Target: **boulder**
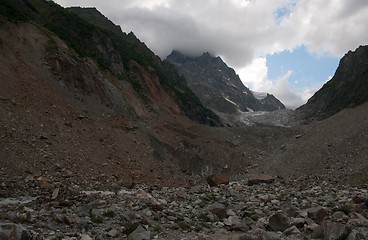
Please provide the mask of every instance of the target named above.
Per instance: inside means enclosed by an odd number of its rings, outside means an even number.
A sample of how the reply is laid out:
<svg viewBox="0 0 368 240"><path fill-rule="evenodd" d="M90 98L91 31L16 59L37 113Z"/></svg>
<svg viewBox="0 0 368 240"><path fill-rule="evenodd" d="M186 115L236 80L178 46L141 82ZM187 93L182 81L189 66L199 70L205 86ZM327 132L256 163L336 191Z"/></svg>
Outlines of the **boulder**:
<svg viewBox="0 0 368 240"><path fill-rule="evenodd" d="M310 229L312 230L311 237L314 238L323 238L324 236L324 227L321 225L312 225L314 226L310 226L309 230Z"/></svg>
<svg viewBox="0 0 368 240"><path fill-rule="evenodd" d="M250 186L263 183L269 184L275 181L275 178L269 175L257 175L249 177L248 181L248 185Z"/></svg>
<svg viewBox="0 0 368 240"><path fill-rule="evenodd" d="M354 228L361 227L368 228L368 219L365 218L365 217L358 213L355 212L350 215L350 218L347 223L347 226L353 229Z"/></svg>
<svg viewBox="0 0 368 240"><path fill-rule="evenodd" d="M82 234L80 240L94 240L87 234Z"/></svg>
<svg viewBox="0 0 368 240"><path fill-rule="evenodd" d="M128 240L150 240L151 236L151 232L146 230L140 225L128 236Z"/></svg>
<svg viewBox="0 0 368 240"><path fill-rule="evenodd" d="M328 210L326 208L322 207L318 207L314 208L311 208L306 210L307 212L307 216L317 223L318 224L322 223L325 217L327 217L329 214Z"/></svg>
<svg viewBox="0 0 368 240"><path fill-rule="evenodd" d="M289 228L290 224L290 221L288 217L284 214L280 213L277 213L273 215L269 218L269 224L270 228L274 231L282 231L282 232Z"/></svg>
<svg viewBox="0 0 368 240"><path fill-rule="evenodd" d="M336 220L334 221L346 223L349 219L349 218L344 212L338 211L336 213L335 211L332 215L332 219Z"/></svg>
<svg viewBox="0 0 368 240"><path fill-rule="evenodd" d="M299 229L295 226L293 226L289 228L284 231L283 233L287 236L293 235L297 235L301 233Z"/></svg>
<svg viewBox="0 0 368 240"><path fill-rule="evenodd" d="M361 204L364 203L364 200L360 197L356 195L355 194L352 198L353 203L357 204Z"/></svg>
<svg viewBox="0 0 368 240"><path fill-rule="evenodd" d="M52 188L52 184L50 180L47 178L42 176L38 178L37 177L38 185L41 189L48 189Z"/></svg>
<svg viewBox="0 0 368 240"><path fill-rule="evenodd" d="M216 174L214 174L210 176L206 179L210 187L216 187L220 185L228 185L229 183L229 178L225 176Z"/></svg>
<svg viewBox="0 0 368 240"><path fill-rule="evenodd" d="M225 225L230 227L235 226L239 226L241 222L239 218L236 216L229 216L228 218L224 220L224 223Z"/></svg>
<svg viewBox="0 0 368 240"><path fill-rule="evenodd" d="M108 231L107 235L110 237L115 238L119 235L119 231L116 229L110 229L112 230Z"/></svg>
<svg viewBox="0 0 368 240"><path fill-rule="evenodd" d="M347 240L358 240L367 239L368 236L366 234L366 236L362 233L357 230L353 229L355 230L352 230L346 239Z"/></svg>
<svg viewBox="0 0 368 240"><path fill-rule="evenodd" d="M292 218L291 221L290 225L292 226L296 226L298 228L303 228L305 223L305 219L303 218Z"/></svg>
<svg viewBox="0 0 368 240"><path fill-rule="evenodd" d="M227 209L226 208L223 204L219 203L215 203L206 207L206 209L209 213L210 212L215 215L220 219L224 219L225 218L227 214L226 213Z"/></svg>
<svg viewBox="0 0 368 240"><path fill-rule="evenodd" d="M346 238L349 234L349 230L346 225L328 220L327 220L323 222L324 234L324 239L327 240L342 240Z"/></svg>
<svg viewBox="0 0 368 240"><path fill-rule="evenodd" d="M12 240L32 240L32 236L30 233L24 226L12 223L0 223L0 239L3 240L11 239Z"/></svg>

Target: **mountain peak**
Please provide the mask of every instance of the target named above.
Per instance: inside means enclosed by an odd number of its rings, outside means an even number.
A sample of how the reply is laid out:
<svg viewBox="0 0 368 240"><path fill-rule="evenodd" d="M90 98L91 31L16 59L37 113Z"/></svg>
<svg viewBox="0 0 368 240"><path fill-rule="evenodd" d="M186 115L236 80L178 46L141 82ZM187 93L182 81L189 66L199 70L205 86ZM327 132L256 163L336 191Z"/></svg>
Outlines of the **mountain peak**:
<svg viewBox="0 0 368 240"><path fill-rule="evenodd" d="M201 56L192 58L188 57L177 51L173 51L167 58L166 60L172 63L182 75L186 78L188 85L204 104L204 105L217 112L228 114L237 114L241 112L256 111L271 111L285 108L283 104L274 97L267 94L261 99L257 99L248 88L244 86L236 72L231 68L219 57L214 57L208 52L203 53Z"/></svg>
<svg viewBox="0 0 368 240"><path fill-rule="evenodd" d="M344 55L344 56L341 60L333 78L329 81L318 91L310 98L306 104L297 109L303 118L312 119L314 118L319 119L325 119L346 108L355 107L363 103L368 101L368 92L365 90L368 89L368 46L360 46L354 51L350 51Z"/></svg>
<svg viewBox="0 0 368 240"><path fill-rule="evenodd" d="M204 52L202 55L202 57L211 58L217 58L215 57L211 54L212 53L207 52Z"/></svg>

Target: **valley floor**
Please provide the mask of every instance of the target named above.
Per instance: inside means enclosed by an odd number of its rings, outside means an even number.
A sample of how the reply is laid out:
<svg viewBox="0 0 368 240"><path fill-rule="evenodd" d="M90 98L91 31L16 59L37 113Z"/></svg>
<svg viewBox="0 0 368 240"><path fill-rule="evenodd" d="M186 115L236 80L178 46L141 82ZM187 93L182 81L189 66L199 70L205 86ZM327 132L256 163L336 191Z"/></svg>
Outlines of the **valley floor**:
<svg viewBox="0 0 368 240"><path fill-rule="evenodd" d="M367 186L356 187L332 184L322 181L301 178L293 181L278 179L274 183L248 186L247 181L243 180L211 188L206 185L198 185L190 187L152 187L139 184L132 189L122 188L117 191L87 191L77 186L70 188L63 186L55 188L45 185L32 195L23 195L12 198L0 198L0 234L6 233L6 229L14 229L20 234L32 236L24 239L63 239L67 240L114 239L142 240L147 239L213 240L227 239L231 240L258 239L368 239L368 202L364 203L368 195Z"/></svg>

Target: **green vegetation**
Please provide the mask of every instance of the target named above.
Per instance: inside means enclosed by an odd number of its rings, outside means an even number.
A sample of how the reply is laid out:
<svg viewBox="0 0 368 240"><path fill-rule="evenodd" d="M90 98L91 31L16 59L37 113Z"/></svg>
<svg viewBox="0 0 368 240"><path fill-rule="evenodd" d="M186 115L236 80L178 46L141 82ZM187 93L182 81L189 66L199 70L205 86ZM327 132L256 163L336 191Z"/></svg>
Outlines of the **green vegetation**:
<svg viewBox="0 0 368 240"><path fill-rule="evenodd" d="M211 111L203 106L199 100L187 86L185 80L179 76L173 66L169 63L163 62L143 43L132 33L126 34L120 31L120 29L102 15L92 15L94 14L100 14L94 9L84 11L79 8L65 9L58 5L52 1L42 0L3 0L0 7L0 19L2 15L6 19L13 22L26 21L30 21L48 30L56 35L61 39L81 57L88 57L94 59L95 61L102 70L110 70L113 74L112 63L115 59L111 56L110 52L104 52L100 47L104 47L113 48L115 52L119 55L125 68L124 71L130 73L129 61L133 60L141 66L154 68L164 89L172 96L176 97L179 105L185 114L190 118L200 123L216 126L220 125L219 117ZM139 94L143 95L144 89L140 82L134 78L122 78L128 81ZM53 49L54 44L50 40L50 49Z"/></svg>
<svg viewBox="0 0 368 240"><path fill-rule="evenodd" d="M21 21L26 21L31 20L30 14L29 13L26 9L22 8L18 8L17 5L18 1L10 0L2 0L2 2L0 8L0 14L10 21L14 22ZM34 8L27 0L26 3L26 7L28 7L29 11L30 11L34 10Z"/></svg>

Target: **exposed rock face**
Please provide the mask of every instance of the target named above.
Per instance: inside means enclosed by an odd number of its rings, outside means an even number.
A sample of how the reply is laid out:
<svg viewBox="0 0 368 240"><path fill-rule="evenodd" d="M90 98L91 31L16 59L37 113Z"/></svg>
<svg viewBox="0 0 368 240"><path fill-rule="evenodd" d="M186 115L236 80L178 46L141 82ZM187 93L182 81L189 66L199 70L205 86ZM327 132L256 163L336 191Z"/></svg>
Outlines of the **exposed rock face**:
<svg viewBox="0 0 368 240"><path fill-rule="evenodd" d="M87 8L87 9L75 7L67 10L77 15L92 25L102 29L109 34L107 43L111 39L118 50L111 54L105 49L106 47L100 44L97 44L99 52L102 48L102 53L103 59L107 59L110 66L110 69L117 65L116 62L117 57L113 57L115 53L119 53L125 65L128 66L132 60L143 67L148 67L150 72L154 71L157 79L162 87L177 103L183 113L193 120L203 124L214 126L223 126L218 116L208 109L204 107L200 101L188 87L185 79L179 76L172 65L162 62L160 58L157 56L131 32L128 35L121 31L120 27L110 21L94 8ZM145 84L133 78L129 77L134 86L139 87L139 84Z"/></svg>
<svg viewBox="0 0 368 240"><path fill-rule="evenodd" d="M77 8L65 9L51 1L24 0L16 1L6 1L0 9L0 15L11 21L33 22L49 31L46 49L50 57L56 58L54 68L62 70L63 75L68 75L68 85L94 93L97 88L89 88L86 79L91 84L99 84L100 94L108 95L103 88L107 84L95 83L95 79L90 78L92 71L86 76L79 73L84 70L90 70L88 65L96 64L99 70L107 71L118 79L128 81L138 91L142 90L142 82L135 78L134 74L129 67L129 62L133 61L146 69L154 70L160 85L177 105L184 114L194 121L214 126L222 125L218 117L211 111L203 106L199 100L188 87L184 79L179 76L172 65L163 62L143 43L131 33L127 34L122 32L119 27L114 24L95 9L85 9ZM68 51L60 51L60 47L53 34L60 38ZM60 62L56 60L61 56L67 61ZM71 68L69 72L65 68ZM112 92L116 93L116 87ZM116 99L108 99L112 102ZM71 49L75 52L73 56ZM79 62L77 58L81 57Z"/></svg>
<svg viewBox="0 0 368 240"><path fill-rule="evenodd" d="M339 65L333 78L329 81L317 92L310 98L306 104L297 109L302 118L311 119L316 119L318 120L327 118L340 111L346 108L355 107L363 103L368 101L368 46L361 46L354 51L355 52L350 51L341 59Z"/></svg>
<svg viewBox="0 0 368 240"><path fill-rule="evenodd" d="M185 56L178 51L174 51L165 59L173 64L174 64L177 70L186 78L188 85L196 95L200 98L204 105L218 112L229 114L234 114L239 112L258 111L272 111L285 108L283 104L273 96L268 94L258 100L249 89L243 85L239 77L232 68L228 67L222 60L220 57L213 57L208 53L204 53L202 56L193 58Z"/></svg>

